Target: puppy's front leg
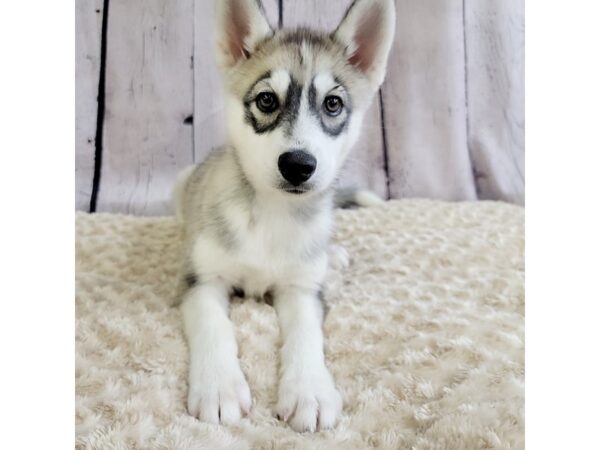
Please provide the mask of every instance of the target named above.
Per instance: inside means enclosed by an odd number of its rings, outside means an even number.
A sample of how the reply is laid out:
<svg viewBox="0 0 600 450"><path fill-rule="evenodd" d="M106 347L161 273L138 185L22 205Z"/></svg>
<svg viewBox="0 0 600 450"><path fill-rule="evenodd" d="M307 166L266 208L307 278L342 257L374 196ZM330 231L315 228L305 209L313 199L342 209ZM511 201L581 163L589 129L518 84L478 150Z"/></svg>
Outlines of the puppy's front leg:
<svg viewBox="0 0 600 450"><path fill-rule="evenodd" d="M186 293L181 308L184 321L184 329L188 340L190 355L188 406L189 413L205 422L231 424L238 422L242 413L247 413L251 406L250 390L237 360L237 347L233 327L228 315L229 292L224 284L216 282L193 287Z"/></svg>
<svg viewBox="0 0 600 450"><path fill-rule="evenodd" d="M342 399L334 385L333 379L325 364L323 345L322 323L323 319L323 305L317 294L294 289L289 289L277 294L274 305L278 313L283 342L281 353L281 375L279 389L279 400L275 411L281 419L289 423L295 431L312 431L331 428L335 425L342 409Z"/></svg>

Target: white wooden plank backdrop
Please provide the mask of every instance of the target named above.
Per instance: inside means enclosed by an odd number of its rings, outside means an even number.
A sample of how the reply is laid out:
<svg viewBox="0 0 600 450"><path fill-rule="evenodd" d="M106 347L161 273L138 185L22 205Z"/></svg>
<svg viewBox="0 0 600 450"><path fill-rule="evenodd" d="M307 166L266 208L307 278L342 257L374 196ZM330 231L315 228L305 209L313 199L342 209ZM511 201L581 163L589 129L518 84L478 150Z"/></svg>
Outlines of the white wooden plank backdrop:
<svg viewBox="0 0 600 450"><path fill-rule="evenodd" d="M193 0L109 0L106 72L106 87L101 176L98 197L98 210L138 214L162 214L170 209L170 190L176 174L193 161L192 142L192 127L184 121L193 114L193 95L194 91L192 66L193 46Z"/></svg>
<svg viewBox="0 0 600 450"><path fill-rule="evenodd" d="M392 197L432 197L450 200L472 200L477 197L467 147L465 75L462 0L398 0L395 42L389 62L388 77L383 86L386 134L389 145L389 167L394 169L390 174L390 188Z"/></svg>
<svg viewBox="0 0 600 450"><path fill-rule="evenodd" d="M76 10L76 140L76 209L81 210L87 210L90 206L90 201L92 194L94 171L95 144L98 106L97 98L99 85L100 67L101 34L103 11L103 0L77 0L75 4Z"/></svg>
<svg viewBox="0 0 600 450"><path fill-rule="evenodd" d="M477 183L479 198L486 199L500 198L517 203L523 203L524 197L524 0L498 1L488 1L468 0L465 9L465 29L467 57L467 83L469 147Z"/></svg>
<svg viewBox="0 0 600 450"><path fill-rule="evenodd" d="M397 31L386 80L368 113L360 139L345 170L344 184L367 187L386 197L428 197L455 200L494 199L524 203L524 116L523 112L524 20L523 0L507 2L503 0L397 0ZM214 0L76 0L77 45L76 208L86 210L95 202L98 210L138 214L168 214L171 187L177 172L189 163L201 161L224 140L222 89L214 58ZM330 30L334 29L351 0L262 0L272 27L306 25ZM97 99L100 74L104 70L106 94L99 99L105 111L98 117ZM106 41L100 41L104 5L108 5ZM106 48L106 63L100 67L100 46ZM93 202L94 168L97 173L97 195ZM103 142L94 142L98 122Z"/></svg>

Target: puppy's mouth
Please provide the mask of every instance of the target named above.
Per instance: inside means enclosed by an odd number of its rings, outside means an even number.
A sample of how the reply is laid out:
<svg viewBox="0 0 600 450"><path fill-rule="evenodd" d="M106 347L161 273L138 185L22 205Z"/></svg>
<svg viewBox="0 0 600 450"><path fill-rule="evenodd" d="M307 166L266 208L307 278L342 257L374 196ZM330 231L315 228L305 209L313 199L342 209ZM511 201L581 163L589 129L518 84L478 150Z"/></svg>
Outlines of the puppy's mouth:
<svg viewBox="0 0 600 450"><path fill-rule="evenodd" d="M301 195L306 194L312 191L313 190L313 186L309 185L303 185L295 186L289 183L281 183L279 187L279 188L287 193L289 193L295 195Z"/></svg>
<svg viewBox="0 0 600 450"><path fill-rule="evenodd" d="M310 190L299 188L290 188L284 190L288 193L299 195L303 194L309 191Z"/></svg>

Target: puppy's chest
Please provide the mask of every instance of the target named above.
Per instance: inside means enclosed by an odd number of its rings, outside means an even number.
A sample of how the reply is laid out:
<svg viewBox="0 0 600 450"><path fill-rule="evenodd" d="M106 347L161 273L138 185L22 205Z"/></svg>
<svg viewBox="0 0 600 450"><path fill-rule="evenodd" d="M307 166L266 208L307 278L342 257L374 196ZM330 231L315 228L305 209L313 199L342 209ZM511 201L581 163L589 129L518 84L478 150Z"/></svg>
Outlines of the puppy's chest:
<svg viewBox="0 0 600 450"><path fill-rule="evenodd" d="M223 242L213 236L207 235L202 236L194 252L196 265L202 273L207 273L224 279L233 285L239 286L251 295L260 295L274 286L294 282L298 279L310 281L321 277L321 257L324 252L329 234L329 223L326 216L314 216L309 220L281 210L264 210L256 211L239 208L230 208L222 213L232 239L228 242Z"/></svg>
<svg viewBox="0 0 600 450"><path fill-rule="evenodd" d="M283 269L287 266L297 264L306 260L315 241L326 236L327 231L317 216L310 220L302 220L287 211L269 210L260 210L258 211L240 211L231 212L228 219L238 236L237 245L229 249L230 256L240 264L254 268L263 268L271 270Z"/></svg>

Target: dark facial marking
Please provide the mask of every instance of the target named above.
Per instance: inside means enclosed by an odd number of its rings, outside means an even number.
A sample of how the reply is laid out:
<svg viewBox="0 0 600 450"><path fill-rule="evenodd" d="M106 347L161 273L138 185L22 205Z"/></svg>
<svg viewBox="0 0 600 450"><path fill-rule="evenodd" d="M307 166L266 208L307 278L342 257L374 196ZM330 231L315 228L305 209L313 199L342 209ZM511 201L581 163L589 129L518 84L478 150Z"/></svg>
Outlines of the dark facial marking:
<svg viewBox="0 0 600 450"><path fill-rule="evenodd" d="M245 112L245 116L246 122L250 124L253 128L257 134L262 134L271 131L277 127L279 123L279 117L275 120L267 124L261 124L252 113L249 107L247 107Z"/></svg>
<svg viewBox="0 0 600 450"><path fill-rule="evenodd" d="M346 110L342 119L336 120L336 117L330 117L323 112L322 104L317 101L317 94L313 79L309 88L308 95L310 113L318 118L322 128L325 133L330 136L335 137L342 133L342 132L346 127L348 123L351 110L349 104L344 104L344 109ZM336 78L335 82L342 86L343 86Z"/></svg>
<svg viewBox="0 0 600 450"><path fill-rule="evenodd" d="M245 111L245 119L247 123L251 125L257 134L261 134L272 131L282 123L286 124L285 132L289 135L292 131L296 119L299 111L302 88L298 81L291 77L285 100L280 104L278 109L270 113L264 113L267 115L277 115L273 119L262 122L256 118L252 111L252 105L256 99L253 92L257 84L261 81L270 78L271 73L267 72L258 79L247 92L243 100Z"/></svg>
<svg viewBox="0 0 600 450"><path fill-rule="evenodd" d="M317 35L308 28L299 28L289 32L285 35L283 37L281 41L284 44L289 44L299 46L306 44L309 46L318 48L323 47L328 48L333 43L330 37Z"/></svg>
<svg viewBox="0 0 600 450"><path fill-rule="evenodd" d="M308 94L309 105L309 109L312 114L318 117L320 117L319 109L317 108L316 93L316 88L314 84L314 79L310 86Z"/></svg>
<svg viewBox="0 0 600 450"><path fill-rule="evenodd" d="M267 71L257 79L253 85L249 88L245 95L243 99L244 106L248 107L254 100L253 95L253 91L257 84L262 81L271 77L271 72Z"/></svg>
<svg viewBox="0 0 600 450"><path fill-rule="evenodd" d="M245 121L253 127L256 133L261 134L269 131L273 129L277 126L279 120L279 116L273 121L266 123L260 123L256 118L252 112L252 105L256 99L254 90L257 84L262 81L271 77L271 72L268 71L261 76L260 76L248 90L244 96L243 101L245 112Z"/></svg>
<svg viewBox="0 0 600 450"><path fill-rule="evenodd" d="M291 77L286 97L285 108L282 114L282 120L286 123L285 132L288 137L292 134L294 124L297 118L300 106L302 87L293 77Z"/></svg>

